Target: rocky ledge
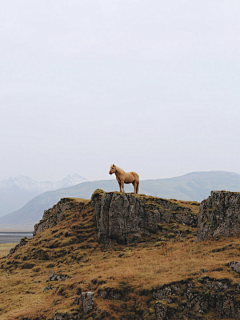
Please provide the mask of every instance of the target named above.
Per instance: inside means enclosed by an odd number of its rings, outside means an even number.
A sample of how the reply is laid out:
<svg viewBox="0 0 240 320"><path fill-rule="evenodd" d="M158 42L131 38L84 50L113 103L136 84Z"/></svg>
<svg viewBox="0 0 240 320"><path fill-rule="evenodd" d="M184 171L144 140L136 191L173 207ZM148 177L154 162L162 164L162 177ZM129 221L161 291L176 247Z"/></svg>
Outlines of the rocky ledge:
<svg viewBox="0 0 240 320"><path fill-rule="evenodd" d="M216 238L220 236L231 236L240 234L240 193L235 192L223 191L212 191L210 196L202 202L199 208L197 237L196 242L203 241L212 238Z"/></svg>

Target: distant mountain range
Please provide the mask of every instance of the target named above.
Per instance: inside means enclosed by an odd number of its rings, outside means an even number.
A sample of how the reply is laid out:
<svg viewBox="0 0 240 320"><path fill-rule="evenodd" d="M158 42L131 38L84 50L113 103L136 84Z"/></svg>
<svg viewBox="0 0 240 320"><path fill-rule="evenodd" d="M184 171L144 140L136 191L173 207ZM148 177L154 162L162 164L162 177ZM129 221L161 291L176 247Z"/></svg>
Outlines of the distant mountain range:
<svg viewBox="0 0 240 320"><path fill-rule="evenodd" d="M87 181L86 179L77 174L72 175L68 175L63 179L57 182L52 182L48 181L42 182L38 182L26 176L19 175L0 181L0 216L5 215L18 209L19 209L29 201L36 196L43 193L43 192L55 190L68 187Z"/></svg>
<svg viewBox="0 0 240 320"><path fill-rule="evenodd" d="M168 199L175 199L184 200L201 201L210 195L210 191L215 190L240 191L240 174L221 171L211 171L209 172L196 172L173 178L166 179L148 180L140 181L140 193L151 195ZM37 196L27 203L21 209L6 215L0 218L0 230L33 230L34 224L38 222L42 217L44 210L48 209L58 202L62 197L75 197L89 199L94 191L99 188L108 191L118 191L118 186L117 182L114 178L113 180L108 180L84 182L70 187L47 192ZM132 185L126 185L125 190L127 192L132 192L133 188Z"/></svg>

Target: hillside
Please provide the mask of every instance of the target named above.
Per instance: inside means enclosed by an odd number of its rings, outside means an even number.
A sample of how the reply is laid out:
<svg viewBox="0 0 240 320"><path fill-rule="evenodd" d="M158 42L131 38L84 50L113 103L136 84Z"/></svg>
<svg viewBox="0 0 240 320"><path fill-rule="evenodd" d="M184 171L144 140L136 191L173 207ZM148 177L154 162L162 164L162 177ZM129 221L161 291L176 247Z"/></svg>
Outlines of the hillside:
<svg viewBox="0 0 240 320"><path fill-rule="evenodd" d="M62 188L64 188L78 184L87 180L79 175L75 174L73 175L68 175L63 179L59 181L55 182L47 181L38 182L26 176L20 175L14 176L4 180L0 181L0 216L2 216L12 212L20 208L36 196L43 193L43 192L55 190Z"/></svg>
<svg viewBox="0 0 240 320"><path fill-rule="evenodd" d="M240 176L239 174L220 171L213 171L209 172L201 172L191 173L178 177L167 179L145 180L140 182L140 193L145 194L150 194L157 197L162 197L168 199L180 199L188 201L201 201L208 196L211 190L227 190L236 191L240 190ZM75 197L89 199L96 188L100 188L109 191L118 190L118 185L115 179L112 180L108 180L85 182L71 187L49 192L47 192L36 197L30 201L23 207L21 209L0 218L0 225L2 230L6 229L16 229L33 230L33 226L41 218L43 211L54 205L56 203L63 197ZM126 192L132 192L132 185L126 185Z"/></svg>
<svg viewBox="0 0 240 320"><path fill-rule="evenodd" d="M108 320L124 319L128 320L175 319L240 319L240 263L235 260L239 255L240 246L239 237L236 233L240 231L240 226L232 235L227 237L218 232L210 239L196 243L196 239L199 203L186 201L170 200L143 195L121 194L117 192L106 193L97 189L90 200L71 198L62 199L57 205L45 212L43 218L35 227L35 235L33 239L23 239L18 247L12 250L8 257L0 259L0 315L2 320L35 320L39 319L58 320L77 320L81 319ZM225 192L216 192L201 204L201 217L205 216L212 220L211 233L215 227L221 229L222 220L220 215L229 214L229 225L224 224L225 230L231 233L232 223L230 217L240 213L240 194ZM211 216L216 209L220 221L214 226Z"/></svg>

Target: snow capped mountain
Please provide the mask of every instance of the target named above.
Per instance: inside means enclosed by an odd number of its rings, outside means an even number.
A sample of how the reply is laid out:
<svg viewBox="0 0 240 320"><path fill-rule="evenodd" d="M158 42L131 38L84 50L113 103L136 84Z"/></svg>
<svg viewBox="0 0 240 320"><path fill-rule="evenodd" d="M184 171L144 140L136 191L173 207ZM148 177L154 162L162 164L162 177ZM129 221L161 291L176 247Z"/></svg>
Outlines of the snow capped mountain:
<svg viewBox="0 0 240 320"><path fill-rule="evenodd" d="M87 180L79 175L77 174L72 174L74 175L69 175L65 177L65 178L60 181L56 182L54 188L58 189L63 188L64 188L79 184L79 183L86 182Z"/></svg>
<svg viewBox="0 0 240 320"><path fill-rule="evenodd" d="M26 176L22 175L17 175L9 178L2 181L0 181L0 190L3 189L18 188L22 190L31 191L37 191L43 192L71 186L78 184L82 182L86 182L87 180L83 177L77 174L73 174L75 175L69 175L67 176L63 179L59 181L55 182L46 181L42 182L38 182Z"/></svg>
<svg viewBox="0 0 240 320"><path fill-rule="evenodd" d="M87 181L85 178L77 174L75 174L66 176L64 179L56 182L46 181L40 182L33 180L27 176L21 175L17 175L4 180L0 182L0 216L7 214L11 212L20 208L29 201L36 196L48 191L51 191L76 185L83 182Z"/></svg>
<svg viewBox="0 0 240 320"><path fill-rule="evenodd" d="M21 175L18 175L11 177L2 181L0 181L0 189L8 189L14 187L21 188L19 189L27 190L35 188L37 182L26 176Z"/></svg>

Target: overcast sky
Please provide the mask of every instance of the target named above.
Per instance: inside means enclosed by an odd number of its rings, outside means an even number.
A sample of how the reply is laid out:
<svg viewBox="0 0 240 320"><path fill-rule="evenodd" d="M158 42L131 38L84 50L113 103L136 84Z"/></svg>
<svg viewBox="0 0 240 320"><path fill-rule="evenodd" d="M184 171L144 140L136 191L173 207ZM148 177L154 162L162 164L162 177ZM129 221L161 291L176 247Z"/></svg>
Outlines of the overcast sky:
<svg viewBox="0 0 240 320"><path fill-rule="evenodd" d="M109 179L108 171L111 164L115 163L126 171L137 171L142 179L167 178L195 171L225 170L240 173L240 0L170 0L166 1L158 0L98 0L45 0L37 1L27 0L1 1L0 24L0 180L19 174L27 175L36 180L59 180L69 174L77 173L90 180Z"/></svg>

